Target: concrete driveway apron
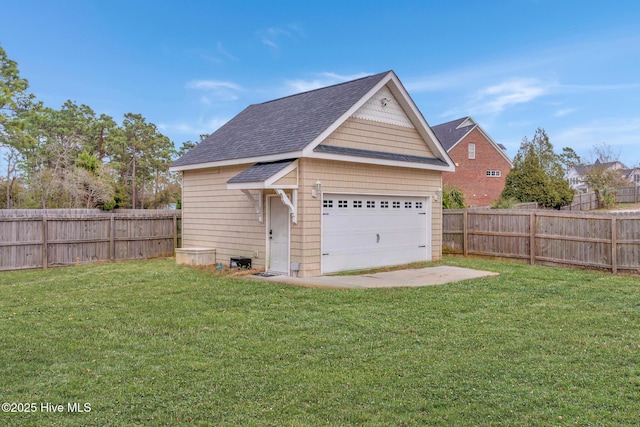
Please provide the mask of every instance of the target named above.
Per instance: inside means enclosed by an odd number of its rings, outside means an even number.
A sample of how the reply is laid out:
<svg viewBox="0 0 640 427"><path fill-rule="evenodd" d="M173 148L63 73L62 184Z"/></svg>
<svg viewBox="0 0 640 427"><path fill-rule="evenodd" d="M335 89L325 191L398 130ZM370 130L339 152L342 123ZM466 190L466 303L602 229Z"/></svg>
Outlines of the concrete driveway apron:
<svg viewBox="0 0 640 427"><path fill-rule="evenodd" d="M498 273L451 266L438 266L419 269L409 269L369 274L345 276L321 276L306 278L299 278L283 276L259 277L261 279L273 282L284 283L301 286L310 286L336 288L380 288L403 287L417 287L438 285L483 277L499 275Z"/></svg>

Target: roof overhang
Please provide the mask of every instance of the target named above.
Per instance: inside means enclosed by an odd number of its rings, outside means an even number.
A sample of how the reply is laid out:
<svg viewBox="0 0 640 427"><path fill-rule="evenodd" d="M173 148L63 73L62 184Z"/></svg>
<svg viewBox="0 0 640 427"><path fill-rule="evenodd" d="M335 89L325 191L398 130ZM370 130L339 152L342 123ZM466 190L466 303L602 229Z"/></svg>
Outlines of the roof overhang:
<svg viewBox="0 0 640 427"><path fill-rule="evenodd" d="M272 162L263 162L257 163L244 170L227 181L227 189L246 190L279 189L298 189L298 176L297 172L298 164L298 160L294 159L288 159ZM295 179L291 182L278 183L278 181L295 171Z"/></svg>
<svg viewBox="0 0 640 427"><path fill-rule="evenodd" d="M320 145L312 152L305 157L337 161L341 161L407 168L451 172L455 171L455 167L440 159L425 157L406 155L400 155L395 153L365 150L342 147Z"/></svg>
<svg viewBox="0 0 640 427"><path fill-rule="evenodd" d="M238 159L231 159L220 161L184 165L172 166L168 169L172 172L176 172L190 170L195 170L220 167L252 163L260 163L273 162L302 157L302 151L297 151L293 152L288 152L262 156L237 158Z"/></svg>

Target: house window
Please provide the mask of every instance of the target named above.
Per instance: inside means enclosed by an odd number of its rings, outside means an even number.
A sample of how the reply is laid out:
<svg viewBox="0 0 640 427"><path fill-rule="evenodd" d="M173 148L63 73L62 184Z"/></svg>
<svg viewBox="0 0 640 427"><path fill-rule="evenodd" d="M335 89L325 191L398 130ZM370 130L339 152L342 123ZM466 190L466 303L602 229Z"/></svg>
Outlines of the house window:
<svg viewBox="0 0 640 427"><path fill-rule="evenodd" d="M400 208L400 202L398 201L393 201L393 208Z"/></svg>
<svg viewBox="0 0 640 427"><path fill-rule="evenodd" d="M339 200L338 203L338 208L348 208L348 201L346 200Z"/></svg>
<svg viewBox="0 0 640 427"><path fill-rule="evenodd" d="M412 202L405 202L405 208L410 209L412 206Z"/></svg>
<svg viewBox="0 0 640 427"><path fill-rule="evenodd" d="M417 202L416 201L415 206L417 209L422 209L423 205L422 202Z"/></svg>
<svg viewBox="0 0 640 427"><path fill-rule="evenodd" d="M333 206L333 200L324 200L323 203L323 207L326 208L332 208Z"/></svg>
<svg viewBox="0 0 640 427"><path fill-rule="evenodd" d="M500 177L501 175L501 171L497 170L487 170L486 172L486 176L489 177Z"/></svg>
<svg viewBox="0 0 640 427"><path fill-rule="evenodd" d="M381 201L380 203L380 207L383 208L389 208L389 202L387 201Z"/></svg>
<svg viewBox="0 0 640 427"><path fill-rule="evenodd" d="M468 158L471 159L475 159L476 157L476 153L475 148L476 148L474 143L470 143L469 145L468 143Z"/></svg>
<svg viewBox="0 0 640 427"><path fill-rule="evenodd" d="M358 200L357 201L353 201L353 208L362 208L362 201Z"/></svg>
<svg viewBox="0 0 640 427"><path fill-rule="evenodd" d="M375 201L367 201L366 207L369 208L375 208Z"/></svg>

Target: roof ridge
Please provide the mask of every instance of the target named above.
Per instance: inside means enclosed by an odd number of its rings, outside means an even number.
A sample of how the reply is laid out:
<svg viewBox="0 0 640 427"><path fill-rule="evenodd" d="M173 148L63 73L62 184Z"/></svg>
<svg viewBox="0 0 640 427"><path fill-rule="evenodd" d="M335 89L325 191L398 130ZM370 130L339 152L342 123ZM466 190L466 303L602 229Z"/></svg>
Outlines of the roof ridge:
<svg viewBox="0 0 640 427"><path fill-rule="evenodd" d="M393 70L389 70L384 72L369 75L365 76L355 79L347 81L337 83L327 86L320 87L302 92L292 94L278 98L251 105L262 105L267 104L278 101L314 92L337 87L342 85L354 83L362 80L371 78L379 76L387 75L388 73L393 72Z"/></svg>
<svg viewBox="0 0 640 427"><path fill-rule="evenodd" d="M462 122L467 119L471 117L469 116L466 116L459 118L448 121L437 125L431 126L433 127L431 128L436 127L447 125L454 122ZM474 125L470 125L468 126L472 126Z"/></svg>

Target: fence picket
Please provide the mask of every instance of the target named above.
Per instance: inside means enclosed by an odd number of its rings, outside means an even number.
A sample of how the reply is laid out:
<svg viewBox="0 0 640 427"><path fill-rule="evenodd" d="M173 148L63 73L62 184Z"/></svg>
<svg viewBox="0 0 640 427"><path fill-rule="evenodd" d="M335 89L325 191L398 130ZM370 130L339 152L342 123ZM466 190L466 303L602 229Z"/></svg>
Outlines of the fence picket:
<svg viewBox="0 0 640 427"><path fill-rule="evenodd" d="M0 271L28 268L46 268L51 266L114 260L149 258L153 257L172 256L179 239L179 233L177 229L181 215L179 211L172 210L166 211L140 210L135 211L121 210L111 213L105 213L99 210L47 209L49 210L0 210L0 254L2 259L0 263Z"/></svg>
<svg viewBox="0 0 640 427"><path fill-rule="evenodd" d="M532 264L539 262L610 268L615 273L619 270L640 270L640 212L619 214L600 214L562 211L558 212L545 211L499 210L477 210L453 211L443 210L443 251L451 253L474 254L526 259ZM462 241L462 247L452 243Z"/></svg>

